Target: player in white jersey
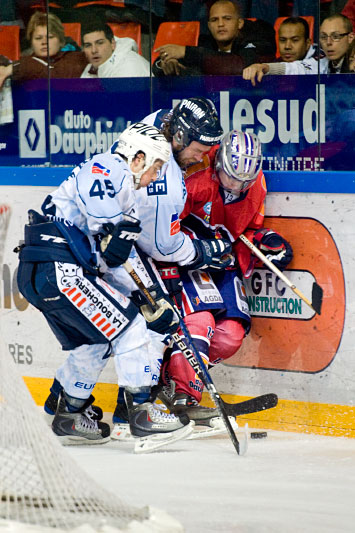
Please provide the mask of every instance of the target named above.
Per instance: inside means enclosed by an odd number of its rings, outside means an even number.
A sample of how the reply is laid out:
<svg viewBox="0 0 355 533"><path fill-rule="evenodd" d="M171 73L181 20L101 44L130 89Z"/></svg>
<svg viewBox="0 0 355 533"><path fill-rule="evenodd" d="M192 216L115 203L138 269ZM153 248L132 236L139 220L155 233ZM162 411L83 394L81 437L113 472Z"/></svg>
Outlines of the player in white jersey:
<svg viewBox="0 0 355 533"><path fill-rule="evenodd" d="M172 110L159 110L142 120L146 123L158 127L172 145L172 154L168 163L163 168L159 179L144 188L136 184L137 190L136 194L142 226L142 230L136 243L147 255L161 263L157 266L171 296L178 295L182 292L176 265L187 266L192 270L199 268L223 269L230 264L230 259L225 257L231 250L230 243L222 239L201 240L193 239L181 232L179 218L186 200L186 189L183 174L187 167L201 160L204 154L220 141L223 133L214 104L206 98L188 98L183 100ZM120 388L113 418L114 428L111 434L112 438L126 438L127 416L124 399L124 390ZM216 410L212 410L198 415L203 417L216 416ZM155 347L159 350L159 342L154 342ZM216 244L219 248L216 253L213 249Z"/></svg>
<svg viewBox="0 0 355 533"><path fill-rule="evenodd" d="M137 123L124 131L114 153L99 154L79 165L64 183L46 199L42 207L43 215L31 210L29 224L25 226L25 243L19 250L20 263L18 277L19 289L29 302L41 311L64 350L70 350L69 357L57 371L54 387L60 387L55 400L56 413L52 425L53 430L65 444L107 442L110 432L109 425L99 421L102 414L91 407L93 399L91 392L110 355L114 354L121 386L125 386L131 432L137 438L136 451L151 449L186 436L193 430L187 417L181 419L159 412L147 401L150 391L150 375L141 370L150 365L149 340L146 324L137 307L129 298L128 276L121 265L130 257L134 262L136 256L132 245L141 232L139 213L134 195L132 175L148 182L158 177L164 163L170 158L170 145L155 127ZM163 322L163 329L169 332L177 329L172 307L167 302L156 321Z"/></svg>

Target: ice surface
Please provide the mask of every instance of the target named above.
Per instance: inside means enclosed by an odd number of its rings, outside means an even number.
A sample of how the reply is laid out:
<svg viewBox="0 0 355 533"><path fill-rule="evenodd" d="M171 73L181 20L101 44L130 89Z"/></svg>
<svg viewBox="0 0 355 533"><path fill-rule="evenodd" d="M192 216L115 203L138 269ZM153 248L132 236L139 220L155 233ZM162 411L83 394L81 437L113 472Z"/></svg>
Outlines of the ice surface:
<svg viewBox="0 0 355 533"><path fill-rule="evenodd" d="M77 461L99 484L115 492L129 503L137 505L149 505L162 508L182 523L187 533L310 533L327 532L332 533L355 532L355 439L328 437L273 431L268 430L268 438L249 441L249 450L243 458L238 456L228 436L218 436L200 440L181 441L153 453L145 455L134 455L132 443L113 442L100 446L86 446L66 447L69 452Z"/></svg>

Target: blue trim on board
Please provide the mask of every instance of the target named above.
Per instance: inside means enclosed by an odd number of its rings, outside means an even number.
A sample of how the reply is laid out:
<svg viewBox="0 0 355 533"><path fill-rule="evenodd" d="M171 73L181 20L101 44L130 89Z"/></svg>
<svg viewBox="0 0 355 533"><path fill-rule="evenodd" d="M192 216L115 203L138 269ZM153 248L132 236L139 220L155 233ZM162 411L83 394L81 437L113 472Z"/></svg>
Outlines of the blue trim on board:
<svg viewBox="0 0 355 533"><path fill-rule="evenodd" d="M265 175L269 192L296 192L319 193L355 193L355 171L326 171L322 172L290 171L265 171ZM0 186L23 186L27 185L40 186L57 186L68 177L73 167L0 167Z"/></svg>

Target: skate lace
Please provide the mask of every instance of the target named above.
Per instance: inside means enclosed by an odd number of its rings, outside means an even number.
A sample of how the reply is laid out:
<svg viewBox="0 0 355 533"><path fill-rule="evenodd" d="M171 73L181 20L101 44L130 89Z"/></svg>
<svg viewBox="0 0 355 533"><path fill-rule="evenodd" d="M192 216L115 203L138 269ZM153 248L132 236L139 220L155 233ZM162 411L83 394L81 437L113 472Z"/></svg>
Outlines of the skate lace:
<svg viewBox="0 0 355 533"><path fill-rule="evenodd" d="M96 414L94 410L91 405L85 409L85 413L84 413L86 417L87 417L91 420L93 420L93 418Z"/></svg>
<svg viewBox="0 0 355 533"><path fill-rule="evenodd" d="M177 421L177 417L173 414L169 414L163 411L155 409L152 405L151 408L151 415L157 422L161 421L162 422L173 422Z"/></svg>
<svg viewBox="0 0 355 533"><path fill-rule="evenodd" d="M92 418L91 417L87 415L87 409L82 415L80 418L79 428L76 429L78 429L89 432L98 431L98 425L96 420L92 420Z"/></svg>

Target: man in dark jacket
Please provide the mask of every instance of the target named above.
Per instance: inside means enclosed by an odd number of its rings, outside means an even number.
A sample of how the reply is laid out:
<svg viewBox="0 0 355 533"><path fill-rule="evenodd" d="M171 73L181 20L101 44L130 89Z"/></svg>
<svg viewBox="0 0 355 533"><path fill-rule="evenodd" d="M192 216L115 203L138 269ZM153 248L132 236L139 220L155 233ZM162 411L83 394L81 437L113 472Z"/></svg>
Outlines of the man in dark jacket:
<svg viewBox="0 0 355 533"><path fill-rule="evenodd" d="M154 76L171 75L198 75L205 74L228 75L240 74L245 67L255 62L255 58L268 57L270 62L274 57L276 49L274 28L267 22L259 20L255 21L241 19L239 5L233 0L218 0L210 7L208 25L211 36L200 36L198 47L169 44L158 47L159 57L154 64L153 69Z"/></svg>

